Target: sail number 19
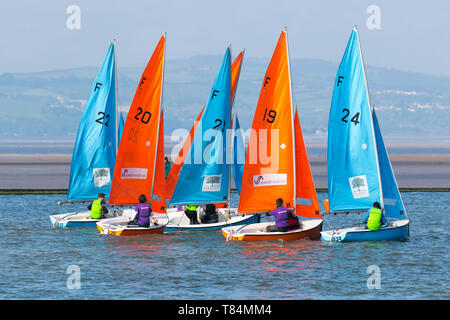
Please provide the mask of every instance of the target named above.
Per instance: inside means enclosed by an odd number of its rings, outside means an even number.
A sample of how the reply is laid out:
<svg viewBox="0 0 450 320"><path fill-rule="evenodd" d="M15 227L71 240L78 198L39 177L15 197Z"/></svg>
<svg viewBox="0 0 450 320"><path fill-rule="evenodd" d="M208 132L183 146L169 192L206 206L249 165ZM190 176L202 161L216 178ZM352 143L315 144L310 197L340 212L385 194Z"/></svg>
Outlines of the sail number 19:
<svg viewBox="0 0 450 320"><path fill-rule="evenodd" d="M269 110L266 108L264 113L263 120L263 121L267 121L269 123L273 123L275 120L277 113L275 110Z"/></svg>

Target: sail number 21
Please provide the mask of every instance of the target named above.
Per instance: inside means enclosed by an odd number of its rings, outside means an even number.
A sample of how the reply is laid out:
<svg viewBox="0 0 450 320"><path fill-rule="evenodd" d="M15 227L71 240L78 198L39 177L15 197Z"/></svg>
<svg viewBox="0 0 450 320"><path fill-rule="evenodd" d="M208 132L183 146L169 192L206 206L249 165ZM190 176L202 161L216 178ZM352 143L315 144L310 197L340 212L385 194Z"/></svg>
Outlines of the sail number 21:
<svg viewBox="0 0 450 320"><path fill-rule="evenodd" d="M349 109L345 108L343 110L344 115L341 119L342 122L348 123L348 121L347 119L350 114L350 113ZM359 123L359 118L360 112L357 112L351 119L350 121L354 123L354 125L360 124Z"/></svg>

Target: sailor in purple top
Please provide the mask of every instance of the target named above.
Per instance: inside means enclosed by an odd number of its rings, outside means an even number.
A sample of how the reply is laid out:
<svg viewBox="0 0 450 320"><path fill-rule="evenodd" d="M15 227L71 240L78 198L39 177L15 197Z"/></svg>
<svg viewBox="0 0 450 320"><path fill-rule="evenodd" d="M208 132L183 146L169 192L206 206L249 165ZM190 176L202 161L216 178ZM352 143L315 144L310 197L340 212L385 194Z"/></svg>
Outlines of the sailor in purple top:
<svg viewBox="0 0 450 320"><path fill-rule="evenodd" d="M139 196L139 204L134 208L137 213L133 221L129 222L128 225L137 225L141 227L149 227L150 225L151 208L149 204L146 204L147 200L146 196L142 194L142 195Z"/></svg>
<svg viewBox="0 0 450 320"><path fill-rule="evenodd" d="M283 207L283 200L281 199L277 199L276 202L277 208L267 213L267 215L271 215L273 216L275 221L275 225L269 225L266 229L267 232L284 232L288 231L289 223L289 218L291 215L290 211L288 209Z"/></svg>
<svg viewBox="0 0 450 320"><path fill-rule="evenodd" d="M137 212L135 219L137 220L137 224L140 226L145 227L149 227L151 210L150 205L145 203L140 203L135 207L135 211Z"/></svg>

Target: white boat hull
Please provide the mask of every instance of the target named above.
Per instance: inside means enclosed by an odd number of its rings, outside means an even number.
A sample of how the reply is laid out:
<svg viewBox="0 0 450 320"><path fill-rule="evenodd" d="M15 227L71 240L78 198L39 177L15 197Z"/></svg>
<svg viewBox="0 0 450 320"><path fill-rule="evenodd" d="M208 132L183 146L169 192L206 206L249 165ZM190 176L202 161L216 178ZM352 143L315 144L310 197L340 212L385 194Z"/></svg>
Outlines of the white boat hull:
<svg viewBox="0 0 450 320"><path fill-rule="evenodd" d="M221 208L217 209L219 219L217 223L201 224L190 224L190 220L184 213L184 211L180 211L176 208L171 208L167 210L167 215L169 218L169 222L166 227L166 231L200 231L219 230L225 227L230 226L255 223L259 221L259 215L246 215L237 213L237 209L233 208Z"/></svg>
<svg viewBox="0 0 450 320"><path fill-rule="evenodd" d="M142 227L135 225L129 225L127 224L135 218L136 212L132 209L124 210L123 216L119 217L107 219L103 219L97 223L97 228L102 234L121 235L133 235L154 234L158 233L162 234L168 222L168 218L166 214L161 214L155 213L150 217L156 220L157 224L152 224L148 227Z"/></svg>

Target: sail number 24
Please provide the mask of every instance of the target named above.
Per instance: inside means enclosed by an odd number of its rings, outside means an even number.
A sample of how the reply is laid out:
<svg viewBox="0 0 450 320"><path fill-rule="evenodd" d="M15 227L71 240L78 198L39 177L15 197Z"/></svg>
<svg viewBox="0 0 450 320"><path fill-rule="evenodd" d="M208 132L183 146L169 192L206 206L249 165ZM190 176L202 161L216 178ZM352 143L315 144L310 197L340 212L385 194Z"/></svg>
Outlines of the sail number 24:
<svg viewBox="0 0 450 320"><path fill-rule="evenodd" d="M344 113L344 115L341 119L342 122L348 123L348 118L350 114L350 110L346 108L344 108L342 112ZM351 119L350 121L354 123L354 125L360 124L359 123L359 118L360 112L357 112Z"/></svg>

